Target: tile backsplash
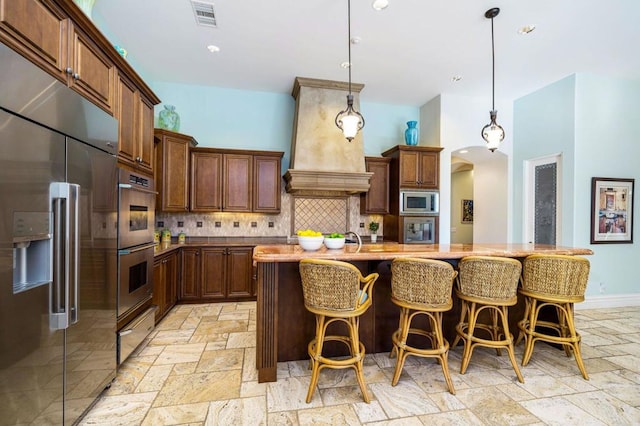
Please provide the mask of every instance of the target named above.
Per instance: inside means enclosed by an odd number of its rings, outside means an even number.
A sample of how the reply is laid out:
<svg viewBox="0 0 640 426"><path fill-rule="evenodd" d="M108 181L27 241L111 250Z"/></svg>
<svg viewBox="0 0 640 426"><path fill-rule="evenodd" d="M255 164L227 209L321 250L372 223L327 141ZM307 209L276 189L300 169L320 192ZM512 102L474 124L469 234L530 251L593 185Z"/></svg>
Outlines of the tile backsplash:
<svg viewBox="0 0 640 426"><path fill-rule="evenodd" d="M296 226L301 227L311 226L324 233L330 232L351 230L365 236L370 234L369 228L359 228L360 223L368 224L372 220L377 220L381 226L378 234L382 235L382 217L371 215L359 215L360 196L354 196L339 198L318 198L294 197L283 190L281 201L281 213L276 215L253 213L229 213L225 212L205 213L172 213L156 212L156 228L159 222L163 222L163 228L169 229L175 238L182 230L188 236L217 237L279 237L296 235ZM335 229L345 226L349 229Z"/></svg>

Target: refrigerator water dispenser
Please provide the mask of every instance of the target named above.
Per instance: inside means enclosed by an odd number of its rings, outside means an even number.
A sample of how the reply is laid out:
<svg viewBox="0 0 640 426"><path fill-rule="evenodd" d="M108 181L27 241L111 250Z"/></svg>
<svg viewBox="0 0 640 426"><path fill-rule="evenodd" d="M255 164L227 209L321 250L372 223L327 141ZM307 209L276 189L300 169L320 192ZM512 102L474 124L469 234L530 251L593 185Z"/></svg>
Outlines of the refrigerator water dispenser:
<svg viewBox="0 0 640 426"><path fill-rule="evenodd" d="M19 293L38 286L51 283L52 279L52 236L50 232L50 212L16 212L14 216L13 231L13 293Z"/></svg>

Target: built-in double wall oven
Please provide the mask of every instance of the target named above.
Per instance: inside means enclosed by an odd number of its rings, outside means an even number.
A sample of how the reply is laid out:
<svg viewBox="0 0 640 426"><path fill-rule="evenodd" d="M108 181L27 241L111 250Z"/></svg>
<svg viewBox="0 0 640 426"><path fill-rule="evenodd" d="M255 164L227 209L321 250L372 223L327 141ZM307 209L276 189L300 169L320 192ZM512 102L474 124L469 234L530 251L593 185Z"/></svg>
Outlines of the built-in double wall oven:
<svg viewBox="0 0 640 426"><path fill-rule="evenodd" d="M119 175L118 258L119 283L118 290L118 319L120 320L128 316L151 299L153 290L154 233L155 213L155 194L153 179L120 168ZM145 310L138 315L119 331L119 353L118 357L120 364L130 353L146 336L153 327L153 311Z"/></svg>

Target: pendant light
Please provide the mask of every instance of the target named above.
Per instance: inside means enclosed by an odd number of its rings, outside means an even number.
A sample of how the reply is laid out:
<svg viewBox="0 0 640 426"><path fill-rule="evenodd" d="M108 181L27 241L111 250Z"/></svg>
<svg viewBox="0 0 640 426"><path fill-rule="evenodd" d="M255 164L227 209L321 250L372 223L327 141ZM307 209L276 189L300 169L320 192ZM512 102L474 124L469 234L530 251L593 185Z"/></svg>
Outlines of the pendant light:
<svg viewBox="0 0 640 426"><path fill-rule="evenodd" d="M488 149L493 153L504 139L505 135L504 129L496 122L497 114L495 107L495 64L494 41L494 34L493 19L499 14L500 10L499 8L493 8L485 11L485 18L491 19L492 60L492 109L490 112L490 123L483 128L481 133L483 138L487 143Z"/></svg>
<svg viewBox="0 0 640 426"><path fill-rule="evenodd" d="M353 108L353 95L351 91L351 25L350 0L348 0L348 50L349 54L348 61L349 78L348 87L349 92L347 96L347 107L344 111L339 112L335 119L336 126L342 130L346 139L350 142L354 139L358 131L364 127L365 121L362 115Z"/></svg>

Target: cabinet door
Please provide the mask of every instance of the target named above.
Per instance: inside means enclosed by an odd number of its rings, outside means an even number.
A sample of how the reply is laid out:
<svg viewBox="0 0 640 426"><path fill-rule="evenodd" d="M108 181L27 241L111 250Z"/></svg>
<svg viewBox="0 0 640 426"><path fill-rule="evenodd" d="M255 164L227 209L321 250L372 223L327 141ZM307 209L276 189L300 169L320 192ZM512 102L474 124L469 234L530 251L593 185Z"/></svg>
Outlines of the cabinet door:
<svg viewBox="0 0 640 426"><path fill-rule="evenodd" d="M225 291L226 269L225 270L226 252L226 248L202 248L203 258L203 267L202 296L203 299L222 299L226 296Z"/></svg>
<svg viewBox="0 0 640 426"><path fill-rule="evenodd" d="M418 183L420 187L425 188L437 189L439 184L438 179L439 172L438 167L438 159L439 153L427 152L422 152L420 155L420 160L419 169L420 171Z"/></svg>
<svg viewBox="0 0 640 426"><path fill-rule="evenodd" d="M179 267L178 258L178 253L176 250L166 258L164 266L165 270L164 272L165 282L165 293L164 302L165 300L164 315L176 304L178 296L177 291L178 271Z"/></svg>
<svg viewBox="0 0 640 426"><path fill-rule="evenodd" d="M253 188L253 211L265 213L280 213L281 189L281 180L280 173L281 165L280 157L270 156L261 156L257 155L253 157L254 165Z"/></svg>
<svg viewBox="0 0 640 426"><path fill-rule="evenodd" d="M252 155L236 154L223 154L223 211L247 212L251 212L252 192L252 170L253 166Z"/></svg>
<svg viewBox="0 0 640 426"><path fill-rule="evenodd" d="M155 322L157 323L164 315L166 289L166 285L165 276L166 278L165 269L166 259L163 258L155 260L153 267L153 290L152 303L158 307L155 313Z"/></svg>
<svg viewBox="0 0 640 426"><path fill-rule="evenodd" d="M119 160L124 163L134 167L136 163L137 151L136 147L139 142L138 120L136 104L137 102L137 94L134 85L121 75L119 73L117 89L118 94L117 99L116 117L119 124Z"/></svg>
<svg viewBox="0 0 640 426"><path fill-rule="evenodd" d="M67 28L69 21L63 13L48 0L0 0L0 39L45 70L66 84L67 78L65 71L68 59L67 52Z"/></svg>
<svg viewBox="0 0 640 426"><path fill-rule="evenodd" d="M70 52L72 73L68 83L72 88L113 116L115 77L116 68L114 64L108 59L88 37L78 29L69 24L72 28L70 32L71 39L70 48Z"/></svg>
<svg viewBox="0 0 640 426"><path fill-rule="evenodd" d="M182 248L182 257L181 276L179 298L181 300L195 300L200 298L201 276L201 267L200 248L186 248Z"/></svg>
<svg viewBox="0 0 640 426"><path fill-rule="evenodd" d="M360 208L362 214L389 214L389 177L390 159L382 158L365 159L367 171L373 173L370 182L370 187L368 192L361 195Z"/></svg>
<svg viewBox="0 0 640 426"><path fill-rule="evenodd" d="M249 298L253 296L252 267L252 248L244 247L231 247L226 249L227 265L227 297L244 297Z"/></svg>
<svg viewBox="0 0 640 426"><path fill-rule="evenodd" d="M191 152L191 202L190 207L191 211L220 211L222 207L222 153Z"/></svg>
<svg viewBox="0 0 640 426"><path fill-rule="evenodd" d="M399 170L400 174L399 179L399 184L401 188L415 188L419 187L418 181L420 180L419 173L419 152L401 152L399 158Z"/></svg>
<svg viewBox="0 0 640 426"><path fill-rule="evenodd" d="M162 211L171 212L183 212L188 210L188 164L189 146L188 141L170 136L163 136L161 141L160 152L162 164L161 167L162 172L161 193L161 199L157 204Z"/></svg>
<svg viewBox="0 0 640 426"><path fill-rule="evenodd" d="M137 156L139 157L138 162L138 168L143 171L153 175L154 135L154 106L149 100L138 92L137 100L138 102L137 121L138 143Z"/></svg>

